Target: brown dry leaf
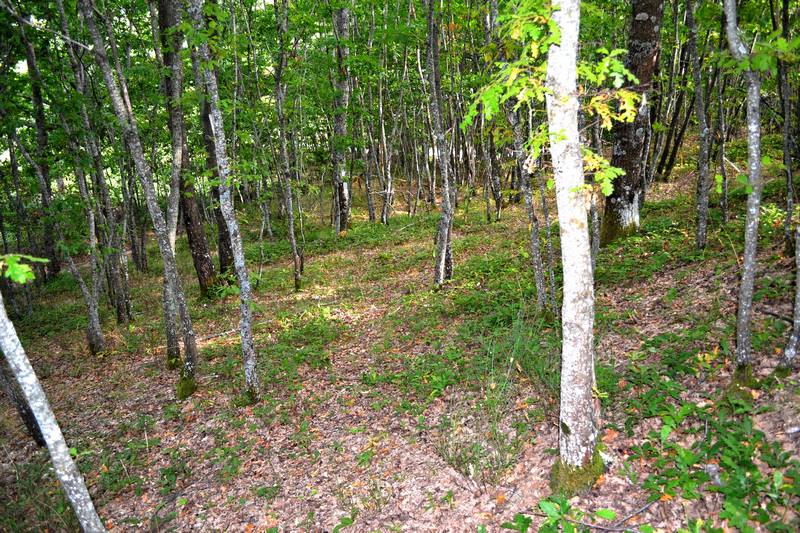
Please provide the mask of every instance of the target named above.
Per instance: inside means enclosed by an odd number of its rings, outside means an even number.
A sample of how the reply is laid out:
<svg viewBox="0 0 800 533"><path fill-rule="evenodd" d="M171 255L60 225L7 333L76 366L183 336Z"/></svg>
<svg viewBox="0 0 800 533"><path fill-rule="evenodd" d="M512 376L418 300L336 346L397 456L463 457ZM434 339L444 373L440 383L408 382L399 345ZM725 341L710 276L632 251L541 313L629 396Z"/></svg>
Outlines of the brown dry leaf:
<svg viewBox="0 0 800 533"><path fill-rule="evenodd" d="M505 503L506 499L505 493L500 492L496 497L496 503L499 507Z"/></svg>
<svg viewBox="0 0 800 533"><path fill-rule="evenodd" d="M665 493L659 499L659 501L665 502L673 499L673 496L669 494Z"/></svg>
<svg viewBox="0 0 800 533"><path fill-rule="evenodd" d="M609 428L605 433L601 439L604 444L609 444L615 440L619 434L619 432L611 428Z"/></svg>

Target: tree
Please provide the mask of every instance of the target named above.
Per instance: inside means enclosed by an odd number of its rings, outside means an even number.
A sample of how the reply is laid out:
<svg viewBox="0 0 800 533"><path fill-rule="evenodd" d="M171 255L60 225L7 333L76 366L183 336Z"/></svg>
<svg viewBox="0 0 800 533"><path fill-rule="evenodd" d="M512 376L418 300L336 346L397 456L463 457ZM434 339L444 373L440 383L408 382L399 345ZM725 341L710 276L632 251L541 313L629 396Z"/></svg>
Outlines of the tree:
<svg viewBox="0 0 800 533"><path fill-rule="evenodd" d="M434 273L434 283L437 287L452 278L453 270L452 247L452 230L455 200L455 191L450 180L448 147L445 139L442 112L441 81L439 63L440 59L438 34L439 30L436 14L435 0L428 0L427 47L427 64L429 88L429 104L433 133L433 152L440 170L442 187L441 215L437 228Z"/></svg>
<svg viewBox="0 0 800 533"><path fill-rule="evenodd" d="M698 177L696 199L697 222L696 229L696 249L701 250L706 247L708 218L709 188L709 168L710 136L706 106L703 91L702 77L697 44L697 25L695 19L695 9L693 4L694 0L687 0L686 11L686 18L689 31L688 51L692 66L695 101L695 111L700 132L700 142L698 160Z"/></svg>
<svg viewBox="0 0 800 533"><path fill-rule="evenodd" d="M744 253L742 263L741 282L739 290L736 326L736 355L737 375L745 381L750 381L752 352L751 345L751 324L753 297L756 269L756 261L761 195L763 184L761 173L760 78L750 63L749 50L740 37L737 19L737 9L735 0L724 0L724 11L726 19L726 31L730 52L738 62L746 64L745 73L747 81L747 111L748 183L751 190L748 196L746 212Z"/></svg>
<svg viewBox="0 0 800 533"><path fill-rule="evenodd" d="M6 313L2 296L0 293L0 345L6 360L20 387L41 431L51 457L56 474L82 528L86 533L105 532L105 528L96 511L81 474L71 457L63 435L42 388L20 342L15 329Z"/></svg>
<svg viewBox="0 0 800 533"><path fill-rule="evenodd" d="M178 392L179 398L187 398L196 388L195 375L197 356L196 342L189 309L181 285L173 249L170 244L165 218L158 203L152 177L152 170L145 157L137 124L128 96L127 82L117 61L113 70L108 57L108 47L95 22L95 7L92 0L79 0L79 8L94 44L93 50L96 63L100 67L116 118L123 133L125 144L129 150L144 193L146 204L154 227L159 248L164 266L164 274L174 298L182 324L184 347L184 353ZM174 314L174 309L169 309L164 315Z"/></svg>
<svg viewBox="0 0 800 533"><path fill-rule="evenodd" d="M346 178L345 161L345 146L347 134L347 113L350 96L350 81L348 61L349 53L350 25L350 10L346 7L336 7L333 12L333 29L336 42L335 54L336 58L336 72L333 78L334 96L333 100L334 132L332 139L332 156L334 207L334 226L337 233L347 231L350 213L350 193L349 182Z"/></svg>
<svg viewBox="0 0 800 533"><path fill-rule="evenodd" d="M180 30L180 5L172 0L159 0L158 9L158 23L164 66L164 86L172 143L172 168L173 182L177 182L179 199L188 241L201 292L205 296L217 280L215 269L211 257L195 195L195 191L190 172L190 161L183 110L180 100L183 92L183 63L179 52L183 41L183 34ZM171 234L173 245L175 240Z"/></svg>
<svg viewBox="0 0 800 533"><path fill-rule="evenodd" d="M640 205L643 201L645 183L643 168L645 141L646 133L650 127L649 102L648 95L656 68L661 39L660 32L663 15L663 0L632 0L630 33L628 39L628 55L624 66L639 80L635 90L641 94L639 109L633 122L616 122L613 127L614 142L611 165L623 170L625 174L615 180L613 193L606 198L601 234L601 243L606 244L620 237L638 230Z"/></svg>
<svg viewBox="0 0 800 533"><path fill-rule="evenodd" d="M239 227L235 216L231 194L231 174L228 160L224 125L220 105L216 74L209 65L211 59L208 43L205 39L205 22L203 18L203 0L190 0L188 11L198 37L197 49L203 72L204 88L208 99L209 115L213 136L218 174L220 178L219 191L220 206L230 237L233 255L234 268L238 279L240 300L240 333L244 364L246 393L251 401L257 401L260 397L260 381L257 373L255 348L252 333L252 290L246 266Z"/></svg>
<svg viewBox="0 0 800 533"><path fill-rule="evenodd" d="M553 4L553 18L560 30L560 44L550 46L548 55L546 85L550 91L546 99L547 112L562 249L563 274L561 392L559 444L560 460L553 471L553 485L559 489L565 489L581 478L591 484L603 468L595 448L599 427L599 401L592 395L595 383L593 334L594 314L594 291L588 223L590 192L585 186L578 123L579 102L577 96L577 60L580 7L580 0L559 0Z"/></svg>

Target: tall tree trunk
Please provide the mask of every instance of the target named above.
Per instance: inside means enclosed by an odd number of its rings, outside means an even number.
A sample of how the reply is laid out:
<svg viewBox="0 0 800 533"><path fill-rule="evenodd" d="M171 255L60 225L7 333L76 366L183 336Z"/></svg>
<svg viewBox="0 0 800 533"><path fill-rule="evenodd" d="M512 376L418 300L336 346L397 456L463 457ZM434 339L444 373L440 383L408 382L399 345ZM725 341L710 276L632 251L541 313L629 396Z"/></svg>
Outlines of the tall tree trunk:
<svg viewBox="0 0 800 533"><path fill-rule="evenodd" d="M220 178L220 207L231 238L235 272L238 278L240 293L240 332L245 374L245 392L253 402L260 398L260 381L258 376L256 355L252 332L251 287L244 256L241 236L235 214L231 195L230 170L228 162L224 124L220 107L216 74L208 65L211 59L208 42L199 42L197 49L203 68L204 86L208 101L218 173ZM207 26L203 17L203 0L191 0L188 8L195 30L202 34Z"/></svg>
<svg viewBox="0 0 800 533"><path fill-rule="evenodd" d="M512 127L513 143L518 170L520 174L520 185L524 198L526 212L528 216L530 231L530 240L531 262L534 272L534 278L537 292L536 297L536 305L538 310L544 309L546 302L546 289L543 262L540 243L540 228L534 205L530 173L524 148L525 140L523 125L517 112L513 109L513 105L509 105L506 113L509 123Z"/></svg>
<svg viewBox="0 0 800 533"><path fill-rule="evenodd" d="M703 91L700 61L697 46L697 26L694 15L694 0L687 0L686 8L687 22L689 29L689 38L688 42L689 54L692 65L695 100L695 112L698 122L698 126L700 134L698 164L698 177L696 199L696 247L699 251L705 248L707 239L709 192L710 185L709 178L710 131L707 118L707 113Z"/></svg>
<svg viewBox="0 0 800 533"><path fill-rule="evenodd" d="M211 184L211 191L214 202L213 210L217 228L217 240L219 267L220 274L224 275L229 274L233 266L233 255L231 239L220 205L220 195L217 156L215 151L214 134L211 121L209 104L206 97L200 97L200 113L204 143L206 151L206 168L211 174L214 183ZM202 74L197 55L193 49L191 56L196 87L203 87Z"/></svg>
<svg viewBox="0 0 800 533"><path fill-rule="evenodd" d="M787 215L784 221L784 236L785 250L790 253L793 248L792 218L794 210L794 187L792 167L793 163L794 141L792 133L792 106L786 61L778 60L778 83L781 102L781 112L783 120L782 128L783 140L783 161L787 187L786 194L786 209ZM790 21L789 16L789 0L783 0L781 11L781 27L782 37L788 41L790 37L789 28ZM769 1L773 12L773 25L775 30L777 25L774 15L773 1ZM800 100L797 105L800 106Z"/></svg>
<svg viewBox="0 0 800 533"><path fill-rule="evenodd" d="M46 398L45 394L25 353L13 325L8 317L0 294L0 347L25 397L26 402L32 411L50 454L55 472L74 511L83 531L88 533L105 532L105 528L96 511L82 476L71 456L63 435Z"/></svg>
<svg viewBox="0 0 800 533"><path fill-rule="evenodd" d="M656 67L660 42L660 32L663 15L663 0L633 0L626 66L639 80L639 85L634 88L642 97L635 119L631 122L616 122L613 127L614 143L611 164L624 170L625 174L615 180L613 193L606 198L605 211L602 223L601 238L602 243L607 244L619 237L639 230L639 211L645 184L643 169L645 134L646 129L650 128L648 94Z"/></svg>
<svg viewBox="0 0 800 533"><path fill-rule="evenodd" d="M172 141L173 159L172 178L178 182L180 205L188 242L201 292L204 296L208 295L210 289L216 282L216 274L203 227L201 215L196 201L194 187L190 173L190 165L183 110L180 100L183 92L183 65L180 53L184 34L179 30L180 18L180 5L170 0L159 0L158 9L158 18L159 32L162 42L162 52L165 65L164 85Z"/></svg>
<svg viewBox="0 0 800 533"><path fill-rule="evenodd" d="M452 232L455 198L454 190L450 181L449 157L442 118L440 73L439 62L439 41L438 36L439 26L435 12L435 4L434 0L429 0L428 5L427 67L428 71L430 104L429 102L433 134L433 151L441 173L442 191L441 214L437 229L434 272L434 285L439 286L452 277L453 271L452 246Z"/></svg>
<svg viewBox="0 0 800 533"><path fill-rule="evenodd" d="M283 80L283 76L286 66L286 36L288 29L288 0L279 0L274 3L279 44L278 59L275 71L275 93L276 107L279 129L279 139L280 161L279 180L282 190L287 217L288 234L293 261L294 285L296 290L300 290L302 282L302 276L303 258L298 251L295 227L292 188L292 167L287 138L287 120L284 111L284 104L286 93L286 85Z"/></svg>
<svg viewBox="0 0 800 533"><path fill-rule="evenodd" d="M197 356L197 347L190 314L182 288L174 254L169 242L169 238L165 219L157 200L155 188L152 179L152 171L144 155L138 128L127 94L127 83L121 72L116 73L120 78L115 78L106 53L106 43L95 23L94 6L91 0L80 0L79 7L94 45L94 57L102 73L112 104L116 116L124 136L140 180L164 265L164 275L171 287L174 294L182 324L184 345L184 355L177 395L182 399L189 396L196 388L195 376Z"/></svg>
<svg viewBox="0 0 800 533"><path fill-rule="evenodd" d="M336 40L336 53L337 70L333 79L334 99L334 132L332 140L332 155L334 199L334 222L336 233L346 232L349 223L350 209L350 196L349 183L346 178L345 157L345 145L347 133L347 111L349 103L350 91L349 68L348 64L350 31L350 10L344 6L334 10L333 17L333 29Z"/></svg>
<svg viewBox="0 0 800 533"><path fill-rule="evenodd" d="M760 206L763 183L761 172L760 116L760 80L757 72L747 69L746 76L748 84L747 103L748 159L749 184L752 190L748 196L745 227L745 240L740 289L739 290L736 329L736 359L738 375L747 380L751 369L751 328L752 306L755 276L757 267L756 262ZM730 50L735 59L740 62L749 60L749 53L739 34L736 0L724 0L724 11L726 18L726 31Z"/></svg>
<svg viewBox="0 0 800 533"><path fill-rule="evenodd" d="M52 213L51 206L52 191L47 153L48 147L48 137L42 93L43 85L33 44L28 40L23 25L19 26L25 49L28 72L31 79L31 93L36 131L36 160L41 170L44 179L41 183L41 191L42 203L45 219L43 238L44 250L49 261L45 267L46 279L54 276L60 272L61 265L54 241L54 221L55 213Z"/></svg>
<svg viewBox="0 0 800 533"><path fill-rule="evenodd" d="M588 229L589 192L585 190L578 126L579 103L577 98L576 69L580 7L579 0L561 0L554 3L556 10L552 15L561 32L560 45L550 47L547 65L547 86L551 92L546 101L562 249L562 261L564 276L562 319L563 338L562 343L560 433L559 437L561 469L569 473L577 469L588 469L596 464L595 446L599 427L599 402L592 396L595 383L593 334L594 312L594 293L591 260L591 248Z"/></svg>

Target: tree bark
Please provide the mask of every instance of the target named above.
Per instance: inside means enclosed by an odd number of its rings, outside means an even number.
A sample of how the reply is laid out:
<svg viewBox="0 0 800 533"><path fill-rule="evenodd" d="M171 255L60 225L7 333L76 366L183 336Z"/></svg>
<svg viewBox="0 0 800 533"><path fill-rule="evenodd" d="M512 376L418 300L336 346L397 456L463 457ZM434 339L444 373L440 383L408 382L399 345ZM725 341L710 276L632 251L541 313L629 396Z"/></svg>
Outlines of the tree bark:
<svg viewBox="0 0 800 533"><path fill-rule="evenodd" d="M94 45L93 49L95 60L100 68L112 103L113 108L133 160L144 194L149 213L154 227L159 248L164 265L164 275L173 291L182 324L184 345L184 355L178 391L179 397L185 398L196 389L195 376L197 356L196 342L188 306L181 285L175 257L171 247L164 215L159 207L152 179L152 170L145 158L137 124L127 99L123 100L123 94L127 95L126 79L118 72L119 79L115 78L106 53L106 43L95 24L94 6L91 0L80 0L79 7Z"/></svg>
<svg viewBox="0 0 800 533"><path fill-rule="evenodd" d="M594 460L596 440L599 428L599 403L592 394L595 382L593 333L594 313L594 294L588 221L590 194L585 188L579 137L578 120L579 103L577 98L576 69L580 8L579 0L561 0L554 3L553 17L561 31L560 45L550 47L547 65L547 86L550 90L546 100L562 249L562 260L564 275L562 318L563 337L562 343L560 431L560 457L562 464L574 469L588 467Z"/></svg>
<svg viewBox="0 0 800 533"><path fill-rule="evenodd" d="M449 161L447 145L442 121L439 58L439 42L438 37L439 27L435 11L435 4L434 0L429 0L429 5L427 27L428 31L427 56L427 63L430 94L429 104L433 134L433 149L434 155L437 159L441 175L442 189L441 214L437 228L434 273L434 284L439 287L446 281L452 278L453 270L452 247L452 232L455 197L454 190L450 182Z"/></svg>
<svg viewBox="0 0 800 533"><path fill-rule="evenodd" d="M631 122L615 122L613 129L614 143L611 165L625 170L625 174L616 179L613 192L606 200L601 233L601 243L607 244L622 236L638 231L639 225L639 211L645 184L643 172L644 149L646 129L650 128L648 96L656 66L660 44L660 32L663 15L663 0L633 0L626 66L639 80L639 85L634 88L642 97L635 119Z"/></svg>
<svg viewBox="0 0 800 533"><path fill-rule="evenodd" d="M350 207L350 191L345 169L345 140L347 133L347 111L349 104L350 91L349 68L347 64L349 54L350 24L350 10L345 7L335 9L333 16L333 29L336 40L336 56L337 68L333 81L334 96L333 100L334 126L334 132L332 140L332 155L334 207L334 224L337 234L346 231L349 225Z"/></svg>
<svg viewBox="0 0 800 533"><path fill-rule="evenodd" d="M709 192L710 185L709 178L710 129L708 125L707 112L703 92L702 79L697 42L697 26L694 16L694 0L687 0L686 8L687 22L689 29L689 35L688 46L692 69L695 99L695 113L697 118L700 135L699 144L698 169L698 177L696 197L696 247L699 251L705 248L707 239Z"/></svg>
<svg viewBox="0 0 800 533"><path fill-rule="evenodd" d="M69 453L69 449L44 392L26 355L14 328L7 315L0 294L0 346L34 416L49 451L55 472L84 532L90 533L105 532L105 528L96 511L82 476Z"/></svg>
<svg viewBox="0 0 800 533"><path fill-rule="evenodd" d="M244 364L246 393L253 402L260 398L260 382L258 374L255 348L252 334L251 287L244 257L241 235L235 215L231 194L230 171L227 156L226 140L222 115L220 108L216 74L208 65L210 58L209 46L207 42L199 42L197 49L199 58L203 65L204 86L208 100L210 122L212 131L218 172L220 179L220 206L231 240L235 271L238 279L240 292L240 333ZM188 10L195 29L201 33L205 31L206 24L203 15L203 0L190 0Z"/></svg>
<svg viewBox="0 0 800 533"><path fill-rule="evenodd" d="M747 101L748 161L749 185L752 189L748 196L745 227L745 240L740 289L739 288L736 328L736 362L739 370L746 372L751 365L751 325L754 284L757 265L756 261L761 195L763 184L761 173L760 116L760 81L758 73L748 68L746 75L748 86ZM749 61L749 53L739 34L736 0L724 0L724 10L726 18L726 32L731 53L737 61Z"/></svg>
<svg viewBox="0 0 800 533"><path fill-rule="evenodd" d="M164 86L172 140L173 160L173 180L177 179L179 191L180 205L189 246L201 293L206 297L216 281L216 273L209 249L202 223L202 219L195 197L194 185L190 176L190 164L183 109L180 100L183 90L183 65L180 54L184 34L179 30L180 18L180 5L170 0L159 0L158 9L158 22L162 43L161 47L165 68Z"/></svg>

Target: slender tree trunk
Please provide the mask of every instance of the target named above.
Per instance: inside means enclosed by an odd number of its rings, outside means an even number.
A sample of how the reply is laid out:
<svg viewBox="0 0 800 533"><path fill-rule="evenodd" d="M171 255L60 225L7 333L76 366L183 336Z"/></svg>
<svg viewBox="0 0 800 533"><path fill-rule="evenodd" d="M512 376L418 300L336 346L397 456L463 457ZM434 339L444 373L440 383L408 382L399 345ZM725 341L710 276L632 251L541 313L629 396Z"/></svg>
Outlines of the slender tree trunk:
<svg viewBox="0 0 800 533"><path fill-rule="evenodd" d="M695 112L700 133L698 164L698 177L696 199L696 248L700 250L705 249L707 238L709 191L710 186L709 177L710 130L708 125L707 114L703 92L701 69L697 45L697 27L694 16L694 0L687 0L686 10L687 22L689 29L689 54L692 66L695 100Z"/></svg>
<svg viewBox="0 0 800 533"><path fill-rule="evenodd" d="M349 225L350 207L350 193L344 161L345 155L345 139L347 135L347 112L350 94L349 68L348 64L350 31L350 10L345 7L336 8L333 14L333 29L336 40L336 52L337 70L333 79L334 99L334 134L332 140L333 183L334 193L334 223L337 234L346 231Z"/></svg>
<svg viewBox="0 0 800 533"><path fill-rule="evenodd" d="M41 191L42 203L45 219L43 239L45 255L49 261L45 267L46 279L50 278L58 274L61 269L61 265L54 241L54 214L51 209L52 190L47 153L48 149L48 137L42 93L43 85L33 45L28 39L24 29L24 25L20 25L20 31L25 49L28 72L31 79L31 92L36 132L36 161L40 168L44 179L41 183ZM63 190L63 185L59 188Z"/></svg>
<svg viewBox="0 0 800 533"><path fill-rule="evenodd" d="M231 272L234 263L231 239L220 205L220 194L217 155L215 151L214 135L210 115L209 104L206 97L200 97L200 113L204 143L206 150L206 169L210 172L214 183L210 186L214 205L213 211L217 227L217 240L219 267L220 274L225 275ZM194 49L191 56L196 87L203 87L201 67Z"/></svg>
<svg viewBox="0 0 800 533"><path fill-rule="evenodd" d="M524 144L525 140L523 125L517 112L509 103L506 115L512 128L514 152L518 170L520 174L520 184L523 194L526 212L529 220L531 261L534 273L534 278L537 292L536 297L536 305L538 310L544 309L546 302L546 288L543 262L540 243L540 228L534 205L530 174L526 159Z"/></svg>
<svg viewBox="0 0 800 533"><path fill-rule="evenodd" d="M207 42L200 42L197 48L200 60L204 66L203 70L204 86L207 95L218 171L220 178L220 207L230 235L235 269L239 284L240 294L240 333L244 364L246 393L253 402L260 398L260 381L258 376L256 355L252 332L252 315L251 306L252 298L251 287L244 256L241 236L233 207L231 195L230 170L228 162L224 124L220 108L216 74L208 65L210 58L209 46ZM203 0L191 0L188 8L195 30L201 33L205 31L206 26L203 16Z"/></svg>
<svg viewBox="0 0 800 533"><path fill-rule="evenodd" d="M795 220L795 227L794 231L795 241L794 245L795 259L795 285L794 308L792 327L792 331L779 363L778 368L785 371L791 370L795 362L800 344L800 222Z"/></svg>
<svg viewBox="0 0 800 533"><path fill-rule="evenodd" d="M41 431L50 454L55 472L74 511L83 531L87 533L106 532L105 528L96 511L83 479L71 456L63 435L43 390L25 353L14 328L7 315L0 294L0 347L20 387Z"/></svg>
<svg viewBox="0 0 800 533"><path fill-rule="evenodd" d="M280 166L279 178L287 214L288 234L293 261L294 282L295 290L300 290L302 281L303 257L299 254L295 232L295 224L291 182L293 171L288 147L287 132L287 122L284 110L284 104L286 92L286 85L283 81L283 76L286 66L286 36L288 29L288 0L279 0L274 3L279 44L278 59L275 72L275 93L276 107L279 129Z"/></svg>
<svg viewBox="0 0 800 533"><path fill-rule="evenodd" d="M577 98L576 69L580 5L578 0L560 0L553 5L558 9L552 14L561 31L560 45L550 47L547 66L547 86L552 92L546 100L562 248L564 279L562 318L563 339L562 344L560 429L560 464L570 469L587 468L596 463L595 447L599 426L599 403L592 394L595 383L593 334L594 312L594 294L588 226L589 193L585 189L578 126L579 103Z"/></svg>
<svg viewBox="0 0 800 533"><path fill-rule="evenodd" d="M439 56L439 41L438 37L439 27L435 11L435 1L429 0L429 5L427 27L428 31L427 62L430 93L430 110L433 133L433 149L434 155L438 160L442 184L442 191L441 214L437 229L434 274L434 284L439 287L446 281L452 278L453 269L452 248L452 232L455 197L454 191L450 179L448 152L442 119Z"/></svg>
<svg viewBox="0 0 800 533"><path fill-rule="evenodd" d="M787 66L785 61L778 60L778 82L781 101L781 112L783 120L782 128L783 140L783 161L787 187L786 196L786 209L787 215L784 221L784 234L785 250L790 253L793 248L792 218L794 211L794 187L792 167L793 163L794 141L792 133L792 104L791 100ZM789 0L783 0L781 12L781 25L782 37L788 41L790 37L789 28L790 21L789 16ZM773 14L773 25L777 24ZM772 0L769 5L773 6ZM797 105L800 106L800 100Z"/></svg>
<svg viewBox="0 0 800 533"><path fill-rule="evenodd" d="M611 164L624 170L625 174L615 180L613 193L606 198L605 211L602 223L601 238L602 243L607 244L619 237L638 231L639 225L639 211L645 183L643 171L645 132L650 126L648 100L649 92L656 66L660 44L660 32L663 15L663 0L633 0L626 66L639 80L639 85L634 89L642 96L636 118L631 122L618 122L614 124L614 144Z"/></svg>
<svg viewBox="0 0 800 533"><path fill-rule="evenodd" d="M196 389L195 376L197 356L196 342L188 306L181 285L175 257L170 244L164 216L158 204L150 167L145 158L137 125L127 97L127 87L125 78L118 72L119 78L115 78L106 54L106 44L95 23L94 6L90 0L80 0L79 7L94 45L94 57L102 73L119 124L124 135L140 180L164 265L164 274L174 293L183 328L184 356L178 391L179 398L186 398Z"/></svg>
<svg viewBox="0 0 800 533"><path fill-rule="evenodd" d="M180 5L170 0L159 0L158 11L158 23L162 46L163 59L166 69L163 83L166 96L166 105L168 110L173 152L172 165L172 176L173 182L177 181L180 205L189 246L201 292L205 297L216 282L216 274L203 227L200 213L196 202L194 187L190 174L190 165L183 110L180 100L183 92L183 65L180 54L184 34L178 28L180 21ZM172 241L174 247L174 237Z"/></svg>
<svg viewBox="0 0 800 533"><path fill-rule="evenodd" d="M749 186L753 189L748 196L745 227L745 240L741 282L739 293L736 329L737 344L736 349L736 361L739 373L746 378L750 372L752 356L751 349L751 328L752 306L755 276L757 267L756 262L760 206L763 183L761 172L760 117L760 80L757 72L747 69L746 74L748 84L747 105L748 155ZM731 53L738 62L750 59L748 49L741 39L737 22L736 0L724 0L724 10L726 18L726 32Z"/></svg>

